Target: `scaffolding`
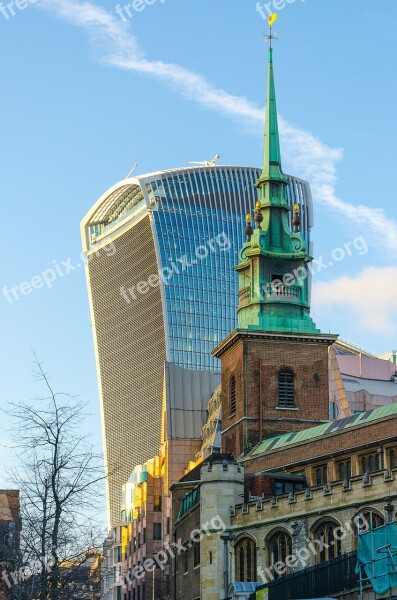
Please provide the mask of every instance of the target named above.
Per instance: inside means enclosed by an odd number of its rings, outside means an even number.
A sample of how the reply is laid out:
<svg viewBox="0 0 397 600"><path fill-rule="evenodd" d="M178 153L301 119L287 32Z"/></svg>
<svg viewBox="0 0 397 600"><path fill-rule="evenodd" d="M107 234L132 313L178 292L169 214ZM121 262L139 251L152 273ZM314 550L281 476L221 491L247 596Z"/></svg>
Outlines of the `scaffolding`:
<svg viewBox="0 0 397 600"><path fill-rule="evenodd" d="M368 583L372 584L375 594L384 594L388 592L391 599L392 588L397 587L397 523L391 522L379 527L359 534L358 541L358 550L357 554L358 560L357 569L359 574L360 588L360 600L363 600L364 586Z"/></svg>

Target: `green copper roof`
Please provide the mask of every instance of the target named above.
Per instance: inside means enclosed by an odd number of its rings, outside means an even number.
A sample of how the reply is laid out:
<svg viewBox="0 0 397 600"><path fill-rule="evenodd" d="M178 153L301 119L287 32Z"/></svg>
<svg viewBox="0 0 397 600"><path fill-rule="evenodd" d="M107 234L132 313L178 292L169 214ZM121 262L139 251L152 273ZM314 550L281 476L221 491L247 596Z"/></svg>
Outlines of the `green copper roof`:
<svg viewBox="0 0 397 600"><path fill-rule="evenodd" d="M247 456L250 458L261 455L272 450L276 450L302 442L312 440L353 427L373 422L390 416L397 415L397 402L395 402L376 409L371 410L342 419L329 422L297 432L285 434L277 437L266 439L252 450Z"/></svg>

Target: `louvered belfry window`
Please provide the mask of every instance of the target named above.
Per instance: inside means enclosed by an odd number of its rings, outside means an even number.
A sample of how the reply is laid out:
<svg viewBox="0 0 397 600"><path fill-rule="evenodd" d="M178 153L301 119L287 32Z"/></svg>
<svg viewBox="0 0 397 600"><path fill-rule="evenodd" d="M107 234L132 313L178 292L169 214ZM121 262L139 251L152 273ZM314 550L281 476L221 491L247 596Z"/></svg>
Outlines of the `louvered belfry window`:
<svg viewBox="0 0 397 600"><path fill-rule="evenodd" d="M236 382L235 377L233 374L230 378L230 391L229 389L230 397L230 416L233 416L236 412Z"/></svg>
<svg viewBox="0 0 397 600"><path fill-rule="evenodd" d="M289 369L284 369L279 372L278 379L278 406L281 408L295 408L295 403L294 374Z"/></svg>

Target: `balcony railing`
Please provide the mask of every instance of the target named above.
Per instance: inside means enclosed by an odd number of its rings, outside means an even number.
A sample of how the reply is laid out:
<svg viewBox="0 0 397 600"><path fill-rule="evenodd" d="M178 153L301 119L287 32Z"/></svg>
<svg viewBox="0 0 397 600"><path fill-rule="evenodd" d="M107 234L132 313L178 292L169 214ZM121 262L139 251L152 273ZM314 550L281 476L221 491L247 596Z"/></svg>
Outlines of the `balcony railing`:
<svg viewBox="0 0 397 600"><path fill-rule="evenodd" d="M262 285L261 296L261 301L272 301L277 300L286 301L294 303L299 303L301 300L302 292L302 288L299 286L270 283ZM239 290L239 307L246 305L249 301L251 296L251 289L249 286Z"/></svg>
<svg viewBox="0 0 397 600"><path fill-rule="evenodd" d="M270 283L262 286L262 292L265 298L271 300L286 300L298 303L301 299L302 288L299 286L280 284L276 284Z"/></svg>

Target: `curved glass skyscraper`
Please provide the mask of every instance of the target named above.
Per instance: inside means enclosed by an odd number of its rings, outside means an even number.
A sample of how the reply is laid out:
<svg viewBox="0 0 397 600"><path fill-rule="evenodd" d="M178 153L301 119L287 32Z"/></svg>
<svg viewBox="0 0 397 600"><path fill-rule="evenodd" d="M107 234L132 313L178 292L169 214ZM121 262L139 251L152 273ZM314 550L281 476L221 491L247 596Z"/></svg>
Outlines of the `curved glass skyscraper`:
<svg viewBox="0 0 397 600"><path fill-rule="evenodd" d="M212 166L178 169L129 178L115 185L102 196L82 221L83 247L87 254L87 274L99 378L106 462L110 471L118 469L108 482L108 496L111 522L118 520L121 486L128 478L133 467L152 457L159 448L162 422L166 430L162 434L175 438L199 438L207 403L217 383L218 361L211 354L212 349L236 327L237 281L233 268L238 262L238 252L244 235L245 215L253 210L257 197L255 183L261 174L259 168ZM288 203L301 206L303 235L309 243L313 217L309 183L289 176Z"/></svg>

